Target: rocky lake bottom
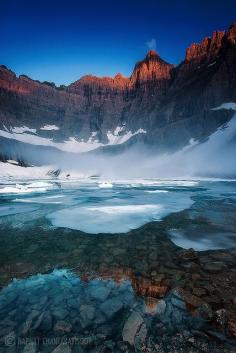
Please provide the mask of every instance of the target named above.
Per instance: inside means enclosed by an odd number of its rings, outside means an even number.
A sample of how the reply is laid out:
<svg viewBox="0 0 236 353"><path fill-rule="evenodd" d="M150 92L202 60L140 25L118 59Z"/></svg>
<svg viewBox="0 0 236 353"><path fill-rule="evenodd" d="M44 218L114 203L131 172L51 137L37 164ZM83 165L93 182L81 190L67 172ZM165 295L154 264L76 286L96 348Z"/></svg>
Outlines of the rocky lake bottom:
<svg viewBox="0 0 236 353"><path fill-rule="evenodd" d="M4 182L0 187L0 343L0 352L48 353L107 352L158 352L162 353L187 352L210 352L215 353L236 352L236 183L232 181L200 181L196 182L164 181L102 183L94 181L88 184L56 181L30 182Z"/></svg>

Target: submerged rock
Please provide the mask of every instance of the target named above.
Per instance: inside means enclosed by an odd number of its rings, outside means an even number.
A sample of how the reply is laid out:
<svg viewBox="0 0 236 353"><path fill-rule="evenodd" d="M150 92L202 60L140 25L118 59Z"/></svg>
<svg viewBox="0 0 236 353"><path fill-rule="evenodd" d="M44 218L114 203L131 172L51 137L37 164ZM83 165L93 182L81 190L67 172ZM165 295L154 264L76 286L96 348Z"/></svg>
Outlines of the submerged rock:
<svg viewBox="0 0 236 353"><path fill-rule="evenodd" d="M109 299L102 303L100 307L101 311L105 314L105 316L109 319L115 315L117 313L123 308L123 302L121 298L117 297L112 297L114 298Z"/></svg>
<svg viewBox="0 0 236 353"><path fill-rule="evenodd" d="M95 309L92 305L88 305L84 304L80 306L80 318L81 326L85 328L91 324L92 324L92 320L94 319L95 315Z"/></svg>
<svg viewBox="0 0 236 353"><path fill-rule="evenodd" d="M157 315L164 315L166 308L166 303L162 298L158 303L157 305L156 312Z"/></svg>
<svg viewBox="0 0 236 353"><path fill-rule="evenodd" d="M58 307L53 311L53 315L56 319L63 320L69 315L69 312L65 309L62 307Z"/></svg>
<svg viewBox="0 0 236 353"><path fill-rule="evenodd" d="M60 320L62 321L57 321L55 325L54 326L54 331L62 332L63 333L67 333L71 332L72 328L72 326L69 322L65 321L64 321Z"/></svg>
<svg viewBox="0 0 236 353"><path fill-rule="evenodd" d="M122 333L123 341L130 343L132 345L134 345L136 335L137 335L141 328L141 327L144 323L144 321L142 317L139 312L134 311L131 314L128 318L124 325ZM145 333L145 329L144 327L141 335L142 337L146 336Z"/></svg>
<svg viewBox="0 0 236 353"><path fill-rule="evenodd" d="M89 287L89 293L92 298L96 300L103 301L105 301L109 295L111 291L111 288L110 288L105 285L101 283L100 285L95 284L90 286Z"/></svg>

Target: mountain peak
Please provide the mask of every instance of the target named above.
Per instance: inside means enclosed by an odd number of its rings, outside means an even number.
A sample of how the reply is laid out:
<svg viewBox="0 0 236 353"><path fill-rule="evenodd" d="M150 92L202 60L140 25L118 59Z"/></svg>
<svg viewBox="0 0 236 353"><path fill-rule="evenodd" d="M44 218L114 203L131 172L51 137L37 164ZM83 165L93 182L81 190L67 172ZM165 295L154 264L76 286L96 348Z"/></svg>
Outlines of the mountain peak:
<svg viewBox="0 0 236 353"><path fill-rule="evenodd" d="M206 37L199 43L194 43L190 45L191 46L187 48L186 53L185 61L187 62L196 61L199 63L198 64L203 60L209 59L217 55L223 44L223 40L225 35L225 31L214 31L211 37Z"/></svg>
<svg viewBox="0 0 236 353"><path fill-rule="evenodd" d="M146 60L153 60L153 59L155 60L159 58L159 57L156 51L154 50L149 50L146 56Z"/></svg>
<svg viewBox="0 0 236 353"><path fill-rule="evenodd" d="M235 45L236 43L236 22L235 22L231 24L228 30L227 34L227 38L231 44Z"/></svg>

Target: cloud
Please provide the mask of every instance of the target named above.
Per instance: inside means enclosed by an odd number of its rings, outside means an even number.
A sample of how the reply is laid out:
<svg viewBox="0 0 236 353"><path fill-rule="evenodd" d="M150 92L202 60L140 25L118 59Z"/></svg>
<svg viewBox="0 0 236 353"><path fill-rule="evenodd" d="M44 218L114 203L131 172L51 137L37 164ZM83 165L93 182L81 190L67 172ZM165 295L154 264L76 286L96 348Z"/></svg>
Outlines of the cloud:
<svg viewBox="0 0 236 353"><path fill-rule="evenodd" d="M152 49L154 49L155 51L156 47L156 40L157 39L153 38L152 39L146 42L147 47L151 50Z"/></svg>

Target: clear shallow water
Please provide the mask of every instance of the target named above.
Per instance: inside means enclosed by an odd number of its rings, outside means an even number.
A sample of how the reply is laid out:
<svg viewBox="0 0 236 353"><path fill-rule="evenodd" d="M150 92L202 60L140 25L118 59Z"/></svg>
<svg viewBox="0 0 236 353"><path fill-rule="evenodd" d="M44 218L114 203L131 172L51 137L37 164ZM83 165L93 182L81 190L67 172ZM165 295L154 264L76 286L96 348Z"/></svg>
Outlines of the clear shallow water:
<svg viewBox="0 0 236 353"><path fill-rule="evenodd" d="M205 324L200 317L194 317L187 311L185 301L174 291L160 301L153 298L141 298L137 296L130 282L125 279L116 280L99 278L87 280L83 280L69 271L63 270L55 270L51 273L46 275L39 274L24 280L15 280L0 292L0 330L1 336L0 347L3 346L4 352L55 352L80 352L84 350L94 352L93 346L97 346L100 352L106 342L114 348L117 342L128 342L136 347L143 346L148 336L148 328L158 340L168 331L174 333L189 329L200 329ZM134 352L132 348L126 348L125 352ZM124 348L118 350L119 344L115 352L124 352ZM60 346L60 342L64 343L64 348L54 348ZM159 324L158 329L154 328ZM114 350L105 350L111 352Z"/></svg>
<svg viewBox="0 0 236 353"><path fill-rule="evenodd" d="M179 214L178 221L170 219L168 225L168 235L178 245L185 248L193 247L198 250L224 248L236 246L236 223L235 219L236 211L236 183L232 181L192 181L150 180L100 181L92 180L82 181L51 180L47 181L31 181L14 183L12 180L9 186L5 183L0 186L0 221L2 225L9 224L14 227L32 227L38 219L43 219L50 232L50 227L62 227L82 231L89 234L108 233L125 233L152 221L160 221L167 216L174 216L184 210L184 214Z"/></svg>
<svg viewBox="0 0 236 353"><path fill-rule="evenodd" d="M123 343L135 333L135 351L146 342L164 342L167 334L169 341L177 333L204 330L204 321L200 316L192 315L186 308L185 300L173 289L183 285L192 288L189 278L204 270L206 265L214 263L220 254L204 252L199 255L194 268L186 266L186 260L181 257L184 252L172 243L187 248L192 247L199 250L236 247L236 182L131 180L133 181L103 182L94 180L82 181L63 181L58 180L38 181L21 181L2 184L0 194L0 284L5 287L0 291L0 352L1 343L5 344L2 351L11 344L9 352L45 352L60 351L60 343L63 337L75 339L66 352L92 351L95 344L99 351L133 352L133 348L124 350ZM198 289L203 287L204 299L210 298L205 287L212 283L210 274L203 285L202 276L194 285ZM215 283L223 294L224 280L231 268L227 268ZM221 254L221 259L232 257L229 253ZM143 228L125 233L146 224ZM183 338L179 338L180 345L183 346ZM187 342L185 352L190 350ZM107 343L109 350L104 350ZM33 344L29 347L28 340ZM152 351L156 352L155 344Z"/></svg>

